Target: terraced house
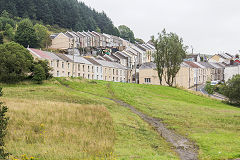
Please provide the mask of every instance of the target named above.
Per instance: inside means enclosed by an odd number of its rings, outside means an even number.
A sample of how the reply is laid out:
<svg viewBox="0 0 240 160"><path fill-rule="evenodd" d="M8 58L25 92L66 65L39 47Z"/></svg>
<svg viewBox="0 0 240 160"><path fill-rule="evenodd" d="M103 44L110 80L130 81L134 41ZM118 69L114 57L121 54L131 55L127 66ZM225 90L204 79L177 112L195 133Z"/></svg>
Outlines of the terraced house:
<svg viewBox="0 0 240 160"><path fill-rule="evenodd" d="M122 65L118 63L99 59L92 57L85 57L74 55L68 55L59 53L55 53L43 51L36 49L28 48L28 49L33 56L35 60L47 60L52 68L51 74L52 73L54 77L81 77L86 79L97 80L101 80L119 82L126 82L128 74L128 69Z"/></svg>

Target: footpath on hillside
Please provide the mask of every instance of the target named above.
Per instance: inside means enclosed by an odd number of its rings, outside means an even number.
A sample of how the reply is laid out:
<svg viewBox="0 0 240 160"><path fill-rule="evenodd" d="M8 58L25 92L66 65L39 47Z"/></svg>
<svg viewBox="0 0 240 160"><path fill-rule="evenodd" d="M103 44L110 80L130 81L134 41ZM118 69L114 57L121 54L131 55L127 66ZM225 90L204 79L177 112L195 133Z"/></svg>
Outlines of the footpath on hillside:
<svg viewBox="0 0 240 160"><path fill-rule="evenodd" d="M109 83L107 85L108 91L112 96L114 98L105 97L95 94L88 92L76 90L79 92L81 92L89 94L107 99L113 101L121 106L125 107L129 109L135 114L137 115L146 122L154 128L158 133L163 138L174 146L175 150L175 151L179 156L181 160L198 160L198 147L192 142L185 137L184 137L169 129L162 123L161 119L155 118L147 115L141 112L134 107L129 104L125 103L124 101L120 100L115 96L113 91L111 87ZM60 84L68 88L75 90L75 89L59 81Z"/></svg>

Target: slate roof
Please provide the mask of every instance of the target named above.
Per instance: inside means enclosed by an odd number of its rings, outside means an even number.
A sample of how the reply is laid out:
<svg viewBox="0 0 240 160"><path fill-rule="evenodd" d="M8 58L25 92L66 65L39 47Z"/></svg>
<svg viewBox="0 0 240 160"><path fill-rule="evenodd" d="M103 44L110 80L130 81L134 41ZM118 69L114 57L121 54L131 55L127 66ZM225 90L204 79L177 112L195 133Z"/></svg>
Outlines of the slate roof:
<svg viewBox="0 0 240 160"><path fill-rule="evenodd" d="M143 63L140 67L139 69L141 70L146 69L156 69L156 64L152 62L146 62L148 63Z"/></svg>
<svg viewBox="0 0 240 160"><path fill-rule="evenodd" d="M101 64L96 61L92 58L90 58L84 57L84 58L94 65L101 66L103 66Z"/></svg>
<svg viewBox="0 0 240 160"><path fill-rule="evenodd" d="M54 53L54 54L65 61L72 62L74 62L69 58L67 56L67 55L59 53Z"/></svg>
<svg viewBox="0 0 240 160"><path fill-rule="evenodd" d="M80 56L74 56L74 62L77 63L86 64L91 65L93 64L84 58ZM73 61L73 55L66 55L67 58L71 60L72 63Z"/></svg>

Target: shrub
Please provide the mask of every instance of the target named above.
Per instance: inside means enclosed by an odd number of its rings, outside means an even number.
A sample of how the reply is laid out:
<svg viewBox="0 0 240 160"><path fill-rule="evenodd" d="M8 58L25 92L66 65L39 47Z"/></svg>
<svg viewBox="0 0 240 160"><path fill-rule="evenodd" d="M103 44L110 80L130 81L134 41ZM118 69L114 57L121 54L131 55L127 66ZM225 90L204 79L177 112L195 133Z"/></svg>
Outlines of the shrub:
<svg viewBox="0 0 240 160"><path fill-rule="evenodd" d="M5 144L4 139L7 133L6 131L8 123L9 118L5 116L7 115L6 114L8 110L9 109L5 106L4 106L2 102L0 102L0 159L7 159L7 158L9 155L10 154L5 151ZM0 88L0 96L2 96L2 88Z"/></svg>
<svg viewBox="0 0 240 160"><path fill-rule="evenodd" d="M46 79L48 79L52 78L52 74L49 72L53 69L50 67L49 66L49 62L45 60L38 60L40 61L35 61L33 67L34 70L34 66L38 64L40 64L44 70L45 71L45 75Z"/></svg>
<svg viewBox="0 0 240 160"><path fill-rule="evenodd" d="M210 82L207 82L206 86L205 87L205 91L209 94L213 94L215 91L215 86L212 86Z"/></svg>
<svg viewBox="0 0 240 160"><path fill-rule="evenodd" d="M33 75L33 80L37 82L39 84L41 84L43 80L47 79L46 78L46 75L43 67L39 64L38 64L34 66Z"/></svg>
<svg viewBox="0 0 240 160"><path fill-rule="evenodd" d="M232 103L236 104L240 104L240 75L235 75L232 79L228 80L226 84L221 88L221 92L228 98L229 98L229 102Z"/></svg>

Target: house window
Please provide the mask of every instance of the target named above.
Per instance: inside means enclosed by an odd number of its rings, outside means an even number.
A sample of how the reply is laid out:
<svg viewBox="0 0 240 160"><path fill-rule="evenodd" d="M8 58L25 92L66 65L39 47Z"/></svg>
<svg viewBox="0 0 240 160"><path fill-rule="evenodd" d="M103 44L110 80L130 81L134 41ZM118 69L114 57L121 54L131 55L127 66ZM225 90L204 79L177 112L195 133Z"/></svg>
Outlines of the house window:
<svg viewBox="0 0 240 160"><path fill-rule="evenodd" d="M98 66L97 68L97 74L98 72Z"/></svg>
<svg viewBox="0 0 240 160"><path fill-rule="evenodd" d="M99 80L99 76L97 74L97 80Z"/></svg>
<svg viewBox="0 0 240 160"><path fill-rule="evenodd" d="M94 75L92 75L92 79L94 79Z"/></svg>
<svg viewBox="0 0 240 160"><path fill-rule="evenodd" d="M145 83L151 83L151 78L145 78Z"/></svg>
<svg viewBox="0 0 240 160"><path fill-rule="evenodd" d="M83 64L83 71L85 71L85 66Z"/></svg>
<svg viewBox="0 0 240 160"><path fill-rule="evenodd" d="M88 72L90 72L90 66L88 66Z"/></svg>
<svg viewBox="0 0 240 160"><path fill-rule="evenodd" d="M88 73L88 79L90 79L90 75Z"/></svg>
<svg viewBox="0 0 240 160"><path fill-rule="evenodd" d="M68 72L68 77L70 77L70 72Z"/></svg>
<svg viewBox="0 0 240 160"><path fill-rule="evenodd" d="M105 68L105 73L107 73L107 68Z"/></svg>
<svg viewBox="0 0 240 160"><path fill-rule="evenodd" d="M57 67L59 67L59 61L57 61Z"/></svg>
<svg viewBox="0 0 240 160"><path fill-rule="evenodd" d="M120 82L122 82L122 76L120 79Z"/></svg>
<svg viewBox="0 0 240 160"><path fill-rule="evenodd" d="M113 81L115 81L115 78L113 76Z"/></svg>
<svg viewBox="0 0 240 160"><path fill-rule="evenodd" d="M85 78L85 75L83 73L83 78Z"/></svg>
<svg viewBox="0 0 240 160"><path fill-rule="evenodd" d="M94 73L94 67L92 65L92 73Z"/></svg>
<svg viewBox="0 0 240 160"><path fill-rule="evenodd" d="M105 76L105 80L107 80L107 76Z"/></svg>
<svg viewBox="0 0 240 160"><path fill-rule="evenodd" d="M118 70L116 70L116 75L118 75Z"/></svg>
<svg viewBox="0 0 240 160"><path fill-rule="evenodd" d="M51 61L51 67L53 67L53 61Z"/></svg>
<svg viewBox="0 0 240 160"><path fill-rule="evenodd" d="M70 68L70 63L68 63L68 68Z"/></svg>
<svg viewBox="0 0 240 160"><path fill-rule="evenodd" d="M80 73L78 73L78 77L80 77Z"/></svg>
<svg viewBox="0 0 240 160"><path fill-rule="evenodd" d="M118 81L118 77L117 76L116 81Z"/></svg>
<svg viewBox="0 0 240 160"><path fill-rule="evenodd" d="M78 71L80 71L80 64L78 64Z"/></svg>
<svg viewBox="0 0 240 160"><path fill-rule="evenodd" d="M62 62L62 68L64 68L64 62Z"/></svg>
<svg viewBox="0 0 240 160"><path fill-rule="evenodd" d="M57 71L57 77L59 77L59 71Z"/></svg>
<svg viewBox="0 0 240 160"><path fill-rule="evenodd" d="M115 74L114 71L115 72L113 68L113 75Z"/></svg>

